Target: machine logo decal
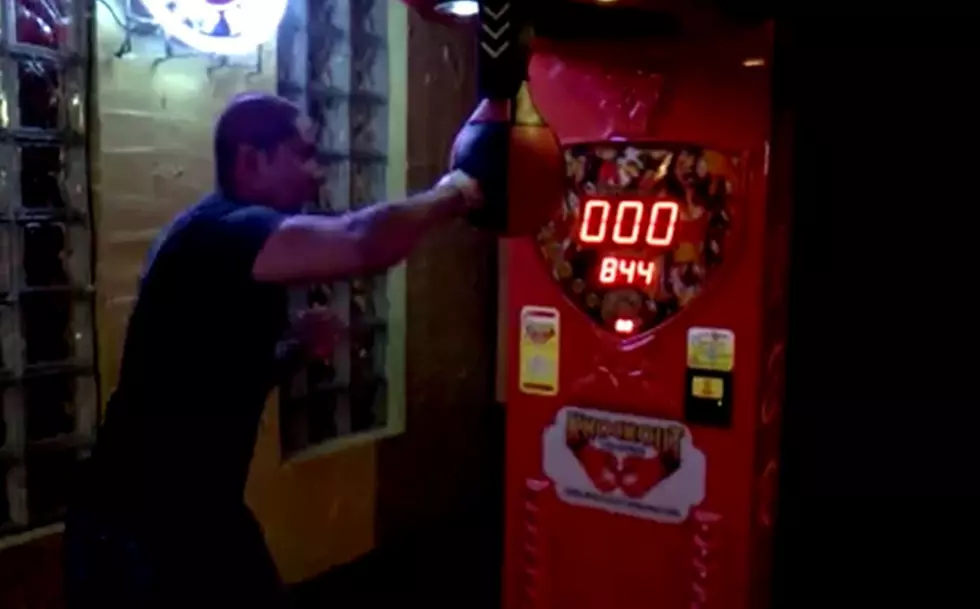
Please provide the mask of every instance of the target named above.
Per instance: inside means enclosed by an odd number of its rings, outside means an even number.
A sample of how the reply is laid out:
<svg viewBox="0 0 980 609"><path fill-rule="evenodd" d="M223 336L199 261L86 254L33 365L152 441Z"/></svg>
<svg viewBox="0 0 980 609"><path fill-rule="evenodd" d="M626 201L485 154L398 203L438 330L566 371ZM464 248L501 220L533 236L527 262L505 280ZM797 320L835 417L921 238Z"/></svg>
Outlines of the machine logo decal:
<svg viewBox="0 0 980 609"><path fill-rule="evenodd" d="M545 430L543 451L544 471L555 485L559 498L568 503L662 522L675 523L685 521L691 509L704 499L706 460L704 454L694 446L690 430L679 422L565 406L556 416L555 423Z"/></svg>
<svg viewBox="0 0 980 609"><path fill-rule="evenodd" d="M525 393L539 395L555 395L558 391L559 349L560 317L555 308L529 306L522 308L520 322L520 390Z"/></svg>

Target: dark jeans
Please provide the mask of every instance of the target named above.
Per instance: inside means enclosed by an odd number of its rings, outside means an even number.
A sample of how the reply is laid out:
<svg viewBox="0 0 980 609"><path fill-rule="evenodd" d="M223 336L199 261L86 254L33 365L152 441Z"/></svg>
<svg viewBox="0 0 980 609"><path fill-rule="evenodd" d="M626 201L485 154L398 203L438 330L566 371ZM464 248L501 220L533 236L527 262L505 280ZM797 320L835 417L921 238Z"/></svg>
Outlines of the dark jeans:
<svg viewBox="0 0 980 609"><path fill-rule="evenodd" d="M65 536L65 588L68 609L148 609L237 608L278 609L284 606L283 592L276 568L266 548L260 527L247 509L243 506L219 518L200 515L195 520L159 516L122 520L100 515L91 510L72 509L67 517Z"/></svg>

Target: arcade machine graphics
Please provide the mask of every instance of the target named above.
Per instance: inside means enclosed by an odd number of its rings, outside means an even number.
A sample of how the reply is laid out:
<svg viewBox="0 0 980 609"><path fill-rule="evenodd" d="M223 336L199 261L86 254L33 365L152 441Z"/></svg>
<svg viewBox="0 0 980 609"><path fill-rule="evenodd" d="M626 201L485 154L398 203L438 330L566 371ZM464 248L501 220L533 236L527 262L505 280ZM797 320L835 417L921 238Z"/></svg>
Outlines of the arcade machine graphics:
<svg viewBox="0 0 980 609"><path fill-rule="evenodd" d="M585 0L561 4L561 11L532 11L555 2L480 1L443 3L478 15L480 104L454 144L452 165L482 180L487 206L472 222L500 234L509 270L503 282L501 366L506 370L505 527L502 607L506 609L746 609L768 606L782 394L788 201L773 190L769 166L772 27L767 23L727 23L722 16L674 3L634 0L594 3L574 18ZM436 0L404 0L434 19Z"/></svg>
<svg viewBox="0 0 980 609"><path fill-rule="evenodd" d="M506 279L506 452L504 606L580 609L703 608L744 609L768 604L781 399L787 202L769 195L771 28L767 25L697 29L686 21L677 36L654 38L535 39L531 44L527 91L531 102L559 138L565 177L559 191L536 202L551 213L532 237L504 240L510 271ZM528 197L515 197L509 210L528 204Z"/></svg>

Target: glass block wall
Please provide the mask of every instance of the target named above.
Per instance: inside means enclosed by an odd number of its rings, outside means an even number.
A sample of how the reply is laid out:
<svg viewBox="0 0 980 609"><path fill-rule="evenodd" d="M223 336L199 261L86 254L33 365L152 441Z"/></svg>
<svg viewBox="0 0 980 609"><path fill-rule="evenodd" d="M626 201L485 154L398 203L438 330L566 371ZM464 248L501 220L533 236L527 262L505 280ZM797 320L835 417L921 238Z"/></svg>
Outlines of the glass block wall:
<svg viewBox="0 0 980 609"><path fill-rule="evenodd" d="M74 471L94 439L98 413L94 355L92 241L85 134L88 39L87 3L80 0L2 0L0 7L0 295L0 487L0 536L54 522L62 517Z"/></svg>
<svg viewBox="0 0 980 609"><path fill-rule="evenodd" d="M312 212L336 215L386 198L388 113L387 18L388 0L313 0L293 2L290 20L280 33L280 92L306 105L319 130L319 157L327 178ZM331 307L350 327L350 343L341 346L331 361L311 364L281 389L280 425L283 454L287 457L330 445L332 441L386 429L389 416L385 364L387 304L385 275L298 289L291 300L294 312L306 307Z"/></svg>

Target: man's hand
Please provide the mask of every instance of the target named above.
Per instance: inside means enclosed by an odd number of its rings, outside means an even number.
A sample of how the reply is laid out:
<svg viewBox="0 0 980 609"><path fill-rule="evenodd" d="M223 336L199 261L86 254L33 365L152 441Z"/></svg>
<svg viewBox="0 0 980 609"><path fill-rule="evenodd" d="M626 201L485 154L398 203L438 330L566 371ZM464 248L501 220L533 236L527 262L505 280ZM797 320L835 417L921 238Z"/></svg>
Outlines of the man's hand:
<svg viewBox="0 0 980 609"><path fill-rule="evenodd" d="M478 182L467 174L461 170L455 170L442 177L436 185L436 189L449 189L453 190L461 196L467 212L481 208L483 204L483 194Z"/></svg>
<svg viewBox="0 0 980 609"><path fill-rule="evenodd" d="M291 342L304 358L326 360L331 357L337 345L346 340L347 328L333 311L325 307L315 306L309 309L302 311L295 317L288 334L287 342Z"/></svg>

